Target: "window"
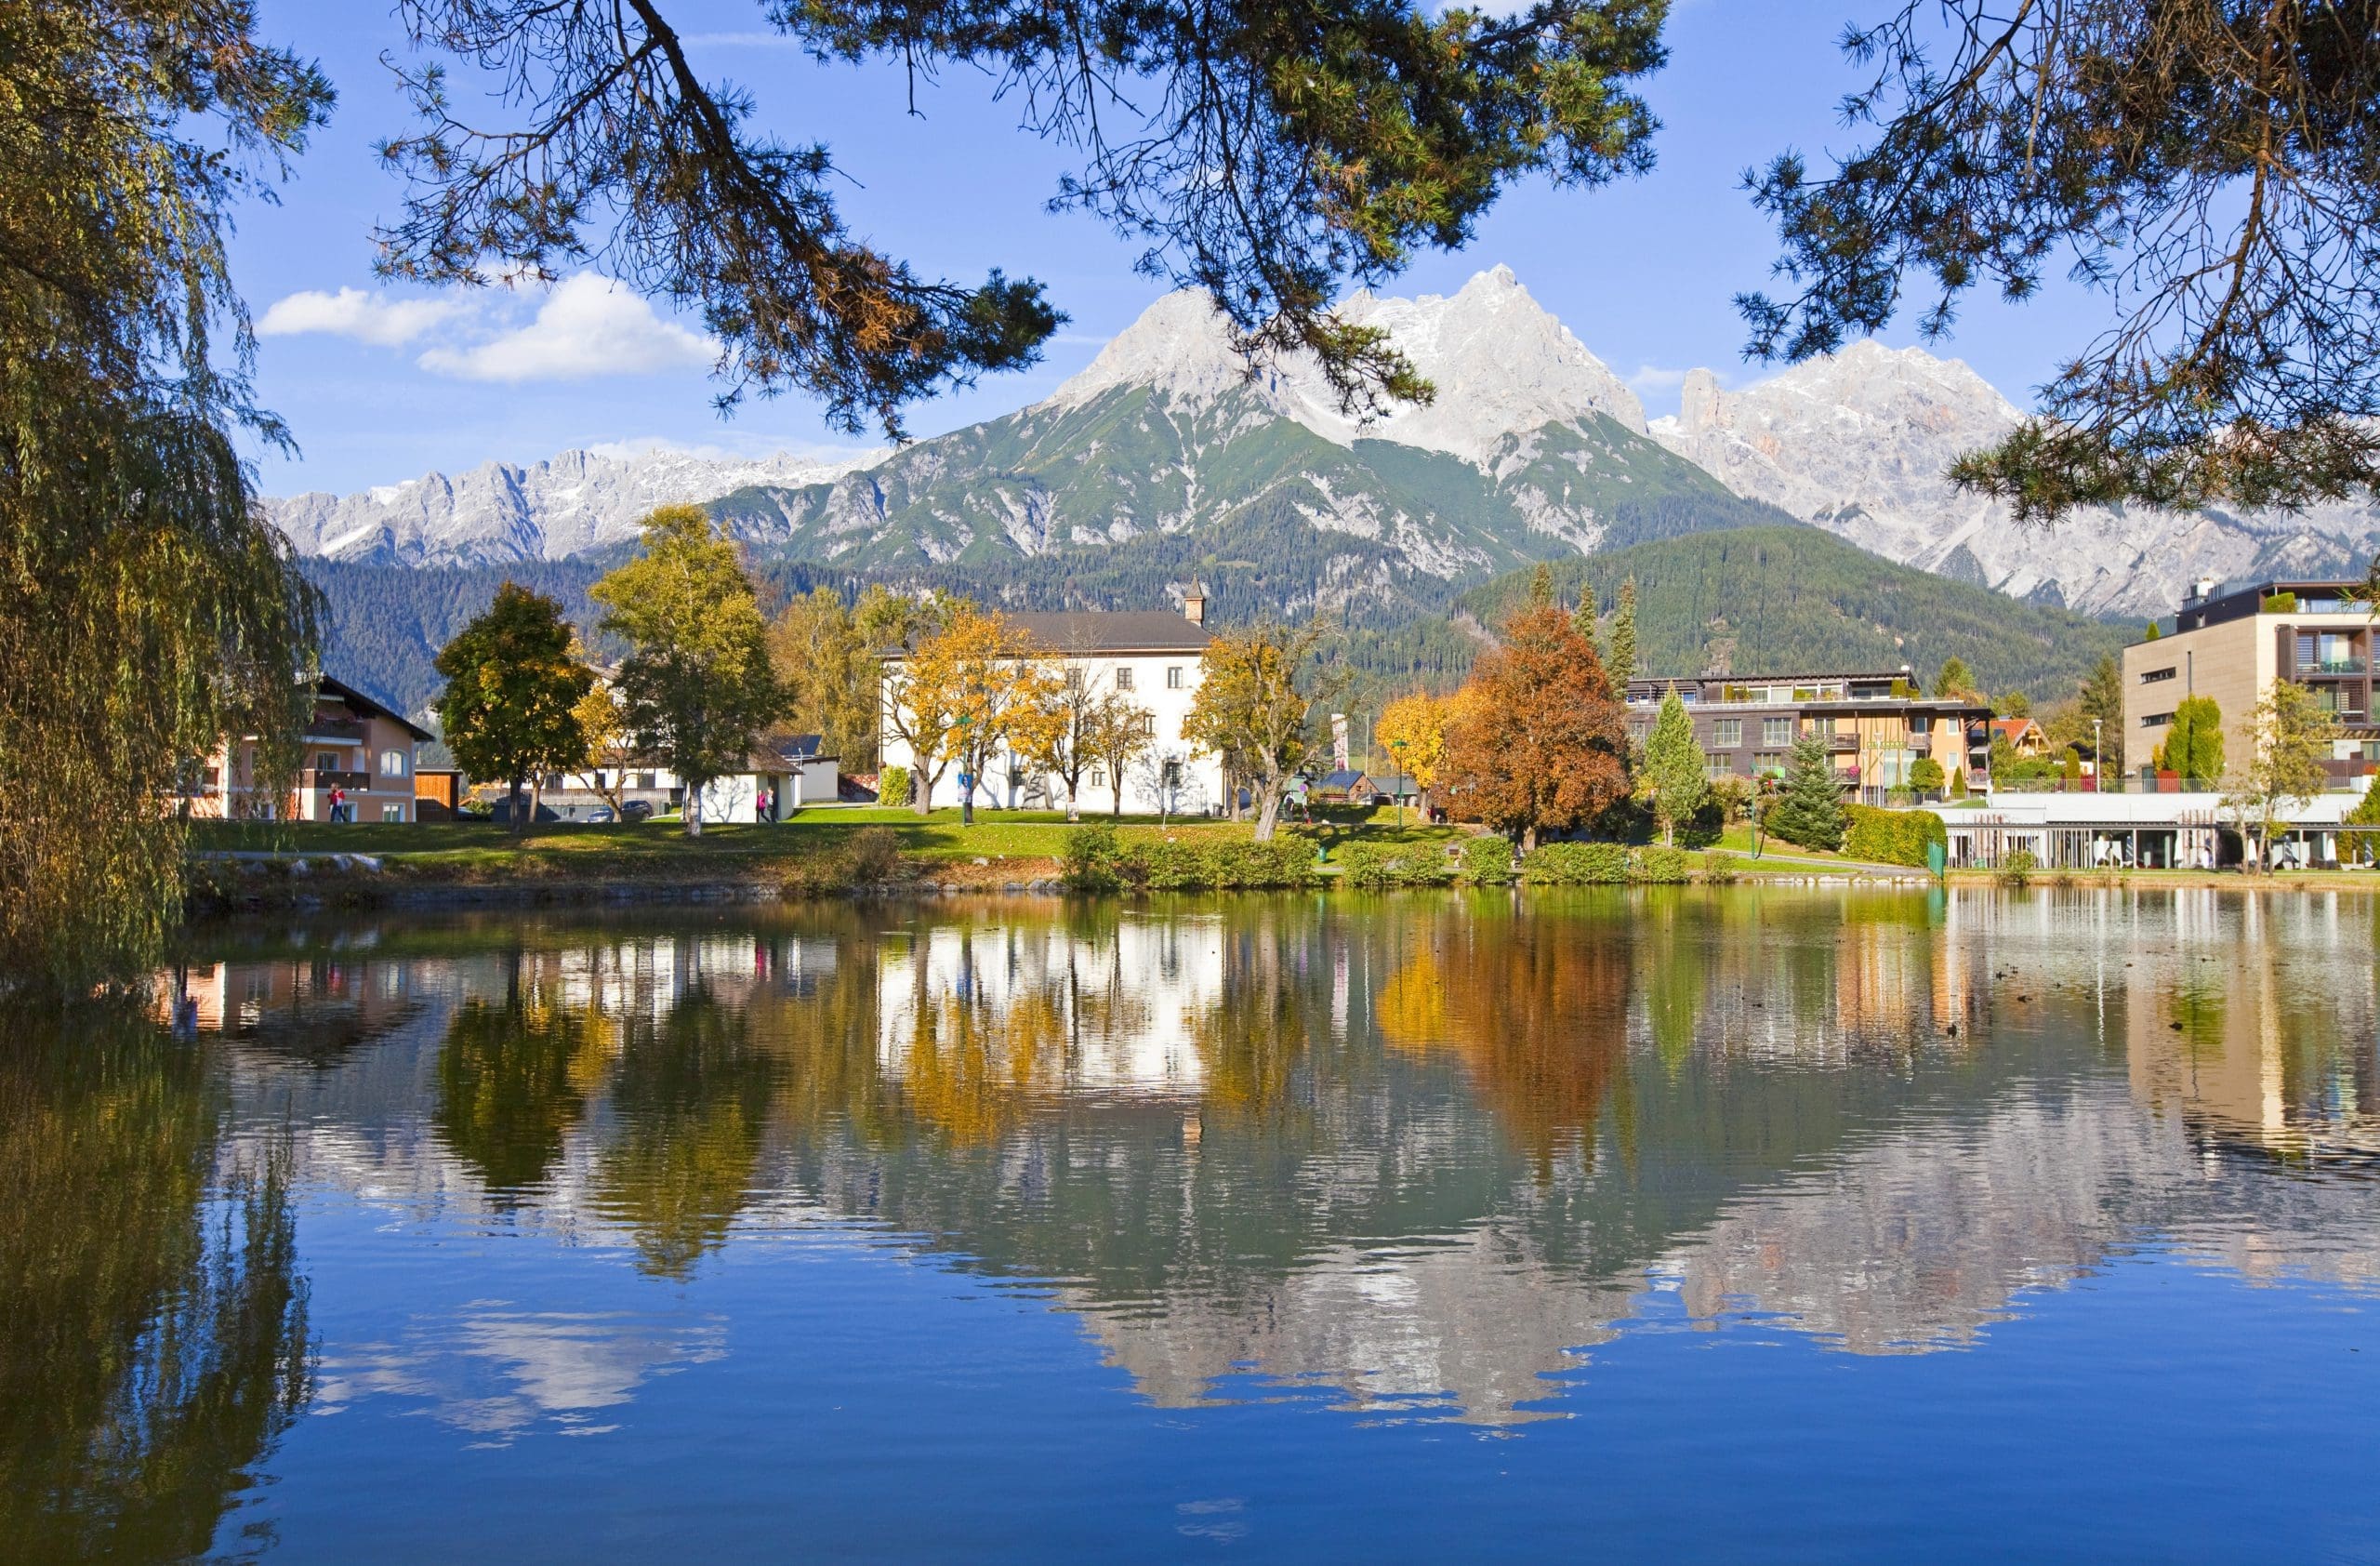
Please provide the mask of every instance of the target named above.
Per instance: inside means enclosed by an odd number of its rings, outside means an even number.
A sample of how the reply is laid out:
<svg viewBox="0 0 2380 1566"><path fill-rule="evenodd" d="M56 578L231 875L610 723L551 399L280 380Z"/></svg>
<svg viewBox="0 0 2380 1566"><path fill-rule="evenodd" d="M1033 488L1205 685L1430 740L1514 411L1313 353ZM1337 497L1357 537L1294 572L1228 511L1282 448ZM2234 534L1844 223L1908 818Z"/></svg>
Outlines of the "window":
<svg viewBox="0 0 2380 1566"><path fill-rule="evenodd" d="M1104 768L1096 768L1090 769L1087 781L1088 787L1094 789L1104 789L1107 787L1106 774Z"/></svg>
<svg viewBox="0 0 2380 1566"><path fill-rule="evenodd" d="M1706 776L1710 781L1718 781L1733 776L1735 773L1735 759L1732 755L1719 754L1707 757Z"/></svg>
<svg viewBox="0 0 2380 1566"><path fill-rule="evenodd" d="M1810 730L1818 737L1830 738L1837 734L1837 719L1832 716L1823 716L1809 720Z"/></svg>
<svg viewBox="0 0 2380 1566"><path fill-rule="evenodd" d="M407 773L407 756L403 750L392 749L381 752L379 770L382 776L403 777Z"/></svg>
<svg viewBox="0 0 2380 1566"><path fill-rule="evenodd" d="M2146 714L2141 721L2141 726L2145 728L2157 728L2170 725L2175 714L2170 712Z"/></svg>
<svg viewBox="0 0 2380 1566"><path fill-rule="evenodd" d="M648 771L637 774L634 786L639 789L649 790L656 787L656 773Z"/></svg>
<svg viewBox="0 0 2380 1566"><path fill-rule="evenodd" d="M1743 742L1743 722L1739 718L1717 720L1713 726L1713 743L1716 748L1730 750L1740 747Z"/></svg>
<svg viewBox="0 0 2380 1566"><path fill-rule="evenodd" d="M1163 763L1163 786L1169 790L1178 789L1182 781L1182 766L1178 761L1168 761Z"/></svg>
<svg viewBox="0 0 2380 1566"><path fill-rule="evenodd" d="M1121 693L1135 690L1134 670L1129 667L1118 667L1115 672L1115 688Z"/></svg>
<svg viewBox="0 0 2380 1566"><path fill-rule="evenodd" d="M1144 711L1138 718L1139 729L1143 737L1153 739L1156 737L1156 726L1154 715Z"/></svg>
<svg viewBox="0 0 2380 1566"><path fill-rule="evenodd" d="M314 762L314 770L318 772L329 772L340 770L340 759L336 753L328 752L317 753Z"/></svg>
<svg viewBox="0 0 2380 1566"><path fill-rule="evenodd" d="M1767 773L1781 775L1785 771L1786 758L1782 752L1764 751L1756 754L1753 759L1753 770L1755 774Z"/></svg>
<svg viewBox="0 0 2380 1566"><path fill-rule="evenodd" d="M1185 687L1185 670L1183 666L1168 666L1166 670L1166 688L1178 690Z"/></svg>
<svg viewBox="0 0 2380 1566"><path fill-rule="evenodd" d="M2318 661L2317 638L2314 633L2298 633L2295 638L2295 662L2301 666L2313 664Z"/></svg>
<svg viewBox="0 0 2380 1566"><path fill-rule="evenodd" d="M2144 684L2159 683L2172 680L2177 676L2175 667L2169 666L2162 669L2145 670L2140 677L2140 683Z"/></svg>
<svg viewBox="0 0 2380 1566"><path fill-rule="evenodd" d="M1789 717L1770 717L1762 719L1762 744L1772 747L1790 745L1792 741L1792 720Z"/></svg>
<svg viewBox="0 0 2380 1566"><path fill-rule="evenodd" d="M401 804L390 803L382 805L381 818L383 822L403 822L405 818L405 808Z"/></svg>

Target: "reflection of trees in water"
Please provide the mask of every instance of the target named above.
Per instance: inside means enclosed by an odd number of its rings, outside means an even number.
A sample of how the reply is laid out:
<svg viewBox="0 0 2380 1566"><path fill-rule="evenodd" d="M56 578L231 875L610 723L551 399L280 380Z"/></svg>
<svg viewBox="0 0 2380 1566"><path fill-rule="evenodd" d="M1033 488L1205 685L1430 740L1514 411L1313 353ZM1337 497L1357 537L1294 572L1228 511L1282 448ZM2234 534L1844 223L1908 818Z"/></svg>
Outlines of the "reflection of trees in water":
<svg viewBox="0 0 2380 1566"><path fill-rule="evenodd" d="M286 1429L309 1394L307 1288L298 1266L284 1155L228 1180L218 1200L207 1197L222 1127L222 1105L198 1053L163 1040L152 1023L132 1014L38 1017L10 1013L0 1021L0 1535L16 1559L174 1560L205 1551L235 1493Z"/></svg>
<svg viewBox="0 0 2380 1566"><path fill-rule="evenodd" d="M1383 988L1376 1019L1392 1046L1422 1054L1448 1051L1461 1061L1479 1098L1516 1144L1544 1168L1558 1150L1591 1159L1594 1127L1615 1081L1624 1070L1631 950L1615 927L1554 913L1533 903L1484 899L1466 904L1435 902L1388 934L1403 959Z"/></svg>
<svg viewBox="0 0 2380 1566"><path fill-rule="evenodd" d="M526 1192L543 1183L562 1156L566 1136L584 1113L588 1095L611 1059L615 1026L590 999L566 996L562 986L516 955L507 992L498 1000L467 997L457 1007L440 1052L437 1069L438 1099L431 1120L445 1145L472 1167L497 1205L516 1205Z"/></svg>
<svg viewBox="0 0 2380 1566"><path fill-rule="evenodd" d="M605 1213L632 1228L642 1270L683 1278L704 1253L722 1241L735 1214L750 1197L775 1075L775 1064L755 1043L747 1010L727 1006L705 986L688 989L657 1019L628 1017L609 1101L617 1128L599 1146L593 1192Z"/></svg>
<svg viewBox="0 0 2380 1566"><path fill-rule="evenodd" d="M1197 1018L1196 1034L1205 1077L1201 1105L1218 1115L1259 1124L1276 1123L1298 1108L1290 1088L1312 1043L1309 1001L1296 962L1301 953L1295 933L1283 927L1277 908L1257 903L1252 917L1231 921L1223 938L1221 999ZM1298 919L1299 926L1310 926L1310 915Z"/></svg>

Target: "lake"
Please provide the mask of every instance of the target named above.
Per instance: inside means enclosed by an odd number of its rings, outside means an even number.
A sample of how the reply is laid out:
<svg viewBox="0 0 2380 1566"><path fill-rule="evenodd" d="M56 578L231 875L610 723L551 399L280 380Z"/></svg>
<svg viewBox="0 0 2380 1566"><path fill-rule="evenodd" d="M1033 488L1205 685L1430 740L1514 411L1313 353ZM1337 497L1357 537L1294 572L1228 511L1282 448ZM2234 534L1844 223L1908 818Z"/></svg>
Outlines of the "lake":
<svg viewBox="0 0 2380 1566"><path fill-rule="evenodd" d="M606 1561L1799 1560L2380 1561L2380 901L2354 895L1972 889L1874 892L1768 887L1063 903L1042 899L258 922L197 933L155 1008L0 1024L0 1558L31 1560Z"/></svg>

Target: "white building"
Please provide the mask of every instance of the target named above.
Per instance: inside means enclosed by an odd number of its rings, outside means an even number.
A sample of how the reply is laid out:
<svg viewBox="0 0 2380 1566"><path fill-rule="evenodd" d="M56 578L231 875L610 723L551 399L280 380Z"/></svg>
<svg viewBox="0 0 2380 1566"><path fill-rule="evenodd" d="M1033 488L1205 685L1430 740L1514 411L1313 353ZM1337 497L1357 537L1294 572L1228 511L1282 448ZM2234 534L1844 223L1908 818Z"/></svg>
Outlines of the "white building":
<svg viewBox="0 0 2380 1566"><path fill-rule="evenodd" d="M1183 732L1201 681L1203 654L1211 638L1204 627L1205 596L1195 590L1183 600L1183 611L1082 612L1008 615L1003 617L1037 645L1051 650L1052 662L1081 670L1091 694L1119 693L1147 711L1151 745L1119 780L1096 765L1084 773L1078 803L1086 817L1112 812L1120 785L1124 812L1198 815L1221 811L1226 803L1221 757L1190 746ZM1012 754L1001 753L973 784L976 803L1000 808L1063 809L1066 803L1064 781L1034 773ZM886 711L880 751L883 767L905 767L921 787L915 754L898 734L904 652L885 654L883 688ZM930 803L935 808L959 804L962 788L955 761L933 786Z"/></svg>
<svg viewBox="0 0 2380 1566"><path fill-rule="evenodd" d="M739 770L712 780L701 792L701 817L707 823L754 823L761 818L760 804L764 794L769 802L767 819L783 820L802 807L840 803L839 759L823 753L820 735L779 737L757 749ZM549 779L541 803L563 820L584 820L594 811L611 808L607 791L618 793L624 803L642 803L657 813L684 807L686 790L682 779L660 763L644 759L616 769L560 774Z"/></svg>
<svg viewBox="0 0 2380 1566"><path fill-rule="evenodd" d="M1935 807L1947 829L1948 863L1953 868L1992 868L2021 849L2047 869L2095 869L2116 863L2160 869L2227 868L2238 863L2245 851L2236 816L2223 807L2223 795L2211 792L1997 792L1976 804ZM2353 793L2328 792L2294 803L2280 814L2274 843L2301 867L2331 867L2354 857L2341 821L2360 799Z"/></svg>

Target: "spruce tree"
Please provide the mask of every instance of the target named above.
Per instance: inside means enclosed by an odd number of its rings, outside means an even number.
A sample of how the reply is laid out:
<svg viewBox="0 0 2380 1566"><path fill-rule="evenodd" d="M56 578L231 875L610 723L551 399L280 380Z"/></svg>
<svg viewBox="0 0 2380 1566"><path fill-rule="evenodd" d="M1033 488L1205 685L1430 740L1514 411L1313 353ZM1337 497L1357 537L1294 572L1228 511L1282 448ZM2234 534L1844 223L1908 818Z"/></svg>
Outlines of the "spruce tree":
<svg viewBox="0 0 2380 1566"><path fill-rule="evenodd" d="M1624 697L1626 683L1635 676L1637 653L1636 622L1637 591L1633 576L1622 582L1610 624L1608 645L1605 655L1606 667L1615 692Z"/></svg>
<svg viewBox="0 0 2380 1566"><path fill-rule="evenodd" d="M1676 825L1682 820L1690 820L1710 798L1706 754L1696 739L1691 720L1673 684L1665 696L1644 749L1644 773L1657 818L1663 828L1665 842L1674 845Z"/></svg>
<svg viewBox="0 0 2380 1566"><path fill-rule="evenodd" d="M1767 816L1770 832L1807 849L1837 850L1842 845L1846 823L1836 774L1824 739L1813 732L1804 734L1791 750L1779 797Z"/></svg>

